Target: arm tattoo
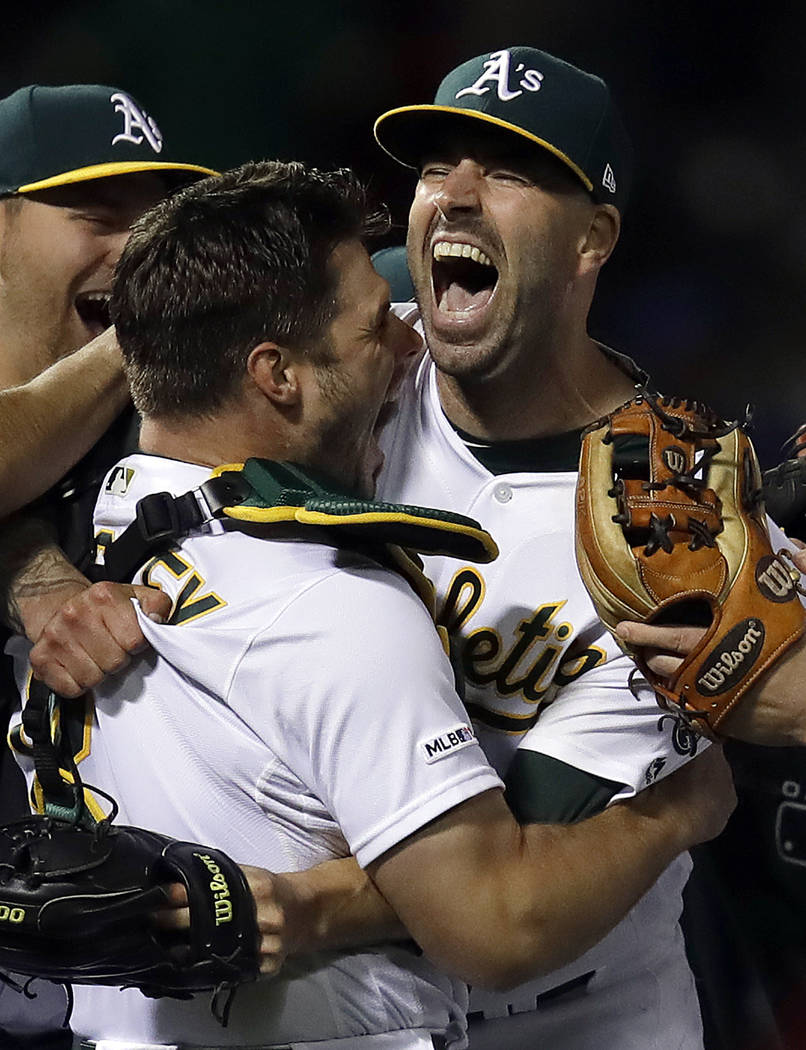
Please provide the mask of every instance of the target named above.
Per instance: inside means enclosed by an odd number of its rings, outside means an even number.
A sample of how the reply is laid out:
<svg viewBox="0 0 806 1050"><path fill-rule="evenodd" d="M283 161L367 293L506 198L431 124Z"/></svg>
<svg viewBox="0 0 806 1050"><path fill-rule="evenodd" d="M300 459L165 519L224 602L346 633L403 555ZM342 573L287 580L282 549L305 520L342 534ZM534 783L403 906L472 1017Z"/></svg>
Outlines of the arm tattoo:
<svg viewBox="0 0 806 1050"><path fill-rule="evenodd" d="M0 620L15 632L26 633L20 608L21 602L56 589L76 579L76 572L55 543L55 532L47 522L38 518L14 516L0 526L0 550L4 551L0 564Z"/></svg>

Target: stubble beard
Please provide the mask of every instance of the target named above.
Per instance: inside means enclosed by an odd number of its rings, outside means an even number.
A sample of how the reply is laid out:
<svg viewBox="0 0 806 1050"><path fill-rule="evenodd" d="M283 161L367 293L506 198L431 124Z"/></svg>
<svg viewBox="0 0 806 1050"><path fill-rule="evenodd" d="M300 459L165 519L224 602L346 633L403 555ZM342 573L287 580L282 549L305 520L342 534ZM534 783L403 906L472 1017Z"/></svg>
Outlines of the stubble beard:
<svg viewBox="0 0 806 1050"><path fill-rule="evenodd" d="M345 403L349 406L351 395L348 377L343 374L337 363L315 364L315 370L323 399L333 410L331 417L323 422L311 449L310 466L321 471L345 488L355 491L359 486L364 473L363 464L358 462L355 453L359 431L354 412L345 409Z"/></svg>
<svg viewBox="0 0 806 1050"><path fill-rule="evenodd" d="M459 385L474 388L486 382L497 380L510 371L519 372L528 362L530 367L537 366L549 351L558 325L559 295L550 280L545 279L532 289L528 299L519 301L511 311L506 324L494 323L482 339L472 344L450 343L435 335L430 328L429 316L423 308L424 301L430 307L430 288L428 298L416 295L428 351L439 372L456 381Z"/></svg>

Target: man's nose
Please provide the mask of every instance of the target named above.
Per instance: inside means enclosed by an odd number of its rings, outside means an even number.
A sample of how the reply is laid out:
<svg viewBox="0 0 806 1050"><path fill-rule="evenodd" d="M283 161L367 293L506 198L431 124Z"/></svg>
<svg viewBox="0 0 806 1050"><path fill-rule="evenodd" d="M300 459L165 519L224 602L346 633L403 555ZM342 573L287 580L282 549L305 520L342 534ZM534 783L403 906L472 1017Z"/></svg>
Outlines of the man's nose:
<svg viewBox="0 0 806 1050"><path fill-rule="evenodd" d="M434 197L434 202L437 208L446 216L455 211L477 210L480 206L481 169L479 165L466 158L450 170L444 179L439 190Z"/></svg>

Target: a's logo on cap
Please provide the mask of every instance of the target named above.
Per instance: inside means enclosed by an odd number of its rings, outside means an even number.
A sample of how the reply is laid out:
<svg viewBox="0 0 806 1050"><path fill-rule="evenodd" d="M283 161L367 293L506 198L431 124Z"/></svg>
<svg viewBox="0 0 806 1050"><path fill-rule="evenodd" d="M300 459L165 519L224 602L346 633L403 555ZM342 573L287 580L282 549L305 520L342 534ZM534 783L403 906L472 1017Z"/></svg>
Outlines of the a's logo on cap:
<svg viewBox="0 0 806 1050"><path fill-rule="evenodd" d="M112 145L122 142L129 142L135 145L141 145L145 139L156 153L160 153L163 146L163 137L154 119L138 106L132 98L123 92L116 92L110 96L110 100L114 105L114 111L122 114L124 123L123 131L112 139Z"/></svg>
<svg viewBox="0 0 806 1050"><path fill-rule="evenodd" d="M602 176L602 185L611 193L616 193L616 179L611 165L607 163Z"/></svg>
<svg viewBox="0 0 806 1050"><path fill-rule="evenodd" d="M491 54L489 59L484 62L484 71L474 83L456 93L455 99L471 94L482 96L490 90L488 84L495 83L498 97L503 102L509 101L521 95L524 90L535 92L539 91L544 78L544 74L534 69L525 69L524 63L519 63L515 69L515 73L524 73L518 82L519 90L511 90L509 86L510 76L511 53L506 49Z"/></svg>

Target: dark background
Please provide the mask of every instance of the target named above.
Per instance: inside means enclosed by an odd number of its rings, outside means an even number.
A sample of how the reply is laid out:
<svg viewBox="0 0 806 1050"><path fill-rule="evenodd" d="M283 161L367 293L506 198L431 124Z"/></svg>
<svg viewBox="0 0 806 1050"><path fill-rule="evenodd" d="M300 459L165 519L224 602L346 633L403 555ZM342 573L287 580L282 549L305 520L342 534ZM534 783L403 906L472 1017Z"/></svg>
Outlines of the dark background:
<svg viewBox="0 0 806 1050"><path fill-rule="evenodd" d="M4 8L0 56L0 95L23 84L92 81L120 86L136 96L162 127L171 154L219 168L269 156L333 165L351 164L390 205L402 241L412 177L383 155L371 139L372 122L387 107L431 100L443 73L470 56L516 44L537 45L604 77L611 85L632 133L638 158L637 179L620 246L605 270L592 320L591 334L637 357L664 391L699 395L728 417L742 413L748 400L756 405L755 438L764 467L777 462L780 444L806 417L806 370L801 366L806 327L800 292L806 283L806 149L804 69L806 5L642 0L519 0L433 0L429 3L308 0L125 0L35 2Z"/></svg>

